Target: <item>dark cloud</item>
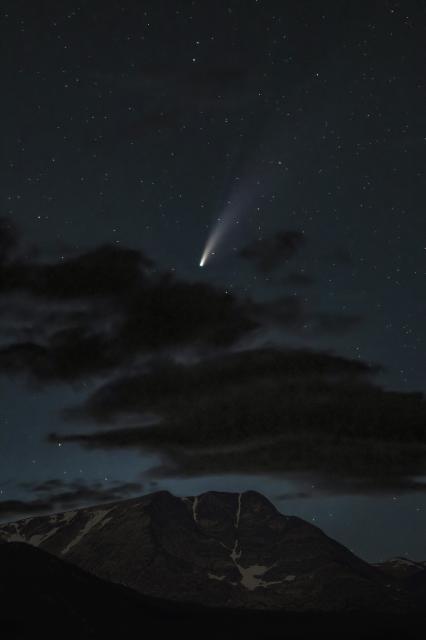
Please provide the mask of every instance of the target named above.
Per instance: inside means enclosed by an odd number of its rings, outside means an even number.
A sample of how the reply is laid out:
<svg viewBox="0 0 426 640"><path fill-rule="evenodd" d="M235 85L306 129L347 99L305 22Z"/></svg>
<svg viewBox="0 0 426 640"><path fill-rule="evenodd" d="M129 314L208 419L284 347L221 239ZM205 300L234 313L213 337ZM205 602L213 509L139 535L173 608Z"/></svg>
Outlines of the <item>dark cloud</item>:
<svg viewBox="0 0 426 640"><path fill-rule="evenodd" d="M65 508L68 506L76 506L89 503L93 504L117 500L124 498L136 493L140 494L143 489L143 484L131 482L125 483L109 483L107 484L98 482L88 485L81 481L76 481L69 483L60 483L60 481L56 481L56 488L53 481L48 481L45 483L34 487L33 491L46 497L50 502L54 508Z"/></svg>
<svg viewBox="0 0 426 640"><path fill-rule="evenodd" d="M204 399L212 398L215 405L217 396L221 397L226 389L229 396L235 391L239 394L259 384L266 384L266 389L285 392L287 388L308 392L310 379L327 381L336 378L359 379L377 371L376 367L357 360L350 360L335 355L305 350L279 350L272 347L226 354L202 360L194 364L179 364L170 359L152 362L142 372L122 377L107 383L94 392L83 406L67 412L68 417L89 417L98 422L110 422L124 414L133 414L155 413L172 417L182 410L185 417L190 407L201 406Z"/></svg>
<svg viewBox="0 0 426 640"><path fill-rule="evenodd" d="M4 520L10 518L25 516L30 516L34 514L38 514L51 511L52 507L51 503L47 500L40 500L6 500L0 501L0 520Z"/></svg>
<svg viewBox="0 0 426 640"><path fill-rule="evenodd" d="M401 468L401 472L393 474L387 471L383 474L379 471L374 474L361 476L357 475L352 476L343 474L326 474L319 472L314 476L302 473L298 473L293 477L305 490L291 491L274 496L276 500L283 501L294 499L314 499L320 496L335 495L347 495L351 494L360 495L382 495L386 493L394 495L404 492L424 492L426 488L426 482L424 478L411 476L407 463L407 455L405 461L406 466ZM384 456L383 464L387 464ZM408 474L403 476L404 471Z"/></svg>
<svg viewBox="0 0 426 640"><path fill-rule="evenodd" d="M37 495L33 500L6 500L0 501L0 519L64 510L76 507L120 500L135 494L140 494L143 489L143 484L130 482L126 483L102 483L98 482L87 484L80 480L68 483L58 479L52 479L40 484L22 483L21 487Z"/></svg>
<svg viewBox="0 0 426 640"><path fill-rule="evenodd" d="M425 454L424 450L416 457L412 446L407 448L404 454L400 457L401 465L399 473L393 473L386 469L386 456L383 456L383 466L373 474L364 477L352 476L329 477L325 476L316 478L314 491L311 493L331 494L382 494L384 491L392 494L404 492L424 492L426 489L426 482L423 478L410 475L415 468L416 462L420 466L424 467ZM393 454L395 458L397 455L395 442Z"/></svg>
<svg viewBox="0 0 426 640"><path fill-rule="evenodd" d="M407 476L421 473L426 468L426 406L422 395L384 391L370 379L377 369L359 361L316 352L264 349L225 355L195 364L179 365L163 362L142 373L128 376L105 385L93 394L83 406L69 412L72 417L91 418L102 425L113 423L109 428L87 433L50 434L51 442L75 442L89 448L134 448L144 451L153 451L162 456L163 464L158 473L188 475L223 473L267 473L310 472L328 477L333 487L344 481L356 484L407 485ZM147 411L160 416L163 421L142 426L122 427L123 416L132 415L135 424Z"/></svg>
<svg viewBox="0 0 426 640"><path fill-rule="evenodd" d="M240 256L253 263L257 270L263 273L269 273L285 265L290 259L294 257L306 239L301 231L281 231L271 237L259 240L247 246L240 251Z"/></svg>
<svg viewBox="0 0 426 640"><path fill-rule="evenodd" d="M132 448L159 454L164 462L151 472L161 476L192 476L221 474L265 474L279 476L303 472L315 483L319 477L327 479L322 490L331 493L362 493L369 492L426 490L426 485L414 478L423 474L426 467L426 444L413 441L401 445L400 436L387 442L379 437L352 436L322 431L315 433L313 417L310 424L303 426L299 420L292 434L283 426L283 434L275 437L264 437L259 423L257 438L245 435L243 424L233 425L233 436L238 432L241 439L238 443L232 437L229 444L215 444L216 436L210 437L214 444L207 444L211 439L204 433L202 443L193 426L187 429L182 425L172 430L138 428L116 429L81 434L51 435L50 442L73 442L90 449L109 449ZM219 431L224 436L224 428L219 424ZM248 419L247 409L243 418Z"/></svg>
<svg viewBox="0 0 426 640"><path fill-rule="evenodd" d="M109 345L105 337L101 335L86 333L86 327L76 327L52 334L47 343L43 345L32 342L22 342L7 346L0 350L0 370L10 375L20 373L28 374L37 382L73 381L88 376L93 376L108 372L119 362L110 352Z"/></svg>
<svg viewBox="0 0 426 640"><path fill-rule="evenodd" d="M266 302L242 301L207 284L186 282L162 272L140 251L105 246L55 262L20 258L16 233L3 233L6 259L0 265L2 302L5 312L1 325L0 372L25 375L40 383L77 382L94 377L99 385L82 406L67 409L65 418L93 420L101 429L90 433L51 434L50 441L73 441L88 447L131 447L163 455L163 472L194 473L311 471L344 477L349 472L354 478L383 477L388 473L402 479L407 469L421 470L423 461L424 400L414 395L385 392L371 380L378 368L367 363L305 349L252 348L255 340L272 327L291 334L338 334L353 328L361 318L308 311L298 295L287 296ZM270 250L250 253L259 268L274 269L294 255L304 239L300 232L283 232L270 240ZM70 500L97 499L98 487L51 488L60 508ZM42 509L47 496L40 488L33 509ZM394 445L402 439L407 447Z"/></svg>
<svg viewBox="0 0 426 640"><path fill-rule="evenodd" d="M47 480L41 483L36 484L29 482L24 482L20 483L20 487L33 492L38 493L50 493L59 489L63 489L67 484L61 479L54 478L54 479Z"/></svg>
<svg viewBox="0 0 426 640"><path fill-rule="evenodd" d="M75 257L70 257L65 260L53 263L14 261L4 273L4 279L9 281L9 290L22 291L44 298L58 300L84 299L120 297L123 291L127 292L141 283L143 276L143 271L153 266L152 262L139 251L111 246L103 246Z"/></svg>
<svg viewBox="0 0 426 640"><path fill-rule="evenodd" d="M138 251L107 246L55 263L45 263L15 260L0 268L0 287L7 312L1 323L0 330L3 336L16 337L15 341L8 341L0 350L0 372L30 374L37 382L73 381L86 376L104 374L120 366L126 366L154 352L168 349L230 346L257 327L256 321L249 315L247 307L239 303L234 297L203 283L188 283L156 270L151 261Z"/></svg>
<svg viewBox="0 0 426 640"><path fill-rule="evenodd" d="M188 283L167 277L155 281L150 289L142 291L132 297L126 307L126 317L122 327L120 338L125 349L158 348L188 345L196 345L229 346L235 343L258 325L251 319L246 310L234 297L220 291L209 285L198 283Z"/></svg>
<svg viewBox="0 0 426 640"><path fill-rule="evenodd" d="M11 257L0 266L0 301L3 312L0 324L0 371L9 374L22 374L39 383L52 383L58 381L75 382L82 378L103 376L120 369L136 366L146 359L162 353L170 354L179 349L201 350L231 348L260 329L273 327L295 333L340 333L353 327L358 320L351 316L318 315L306 309L300 297L294 295L260 303L249 300L242 301L205 283L183 281L157 269L152 261L140 251L114 246L104 246L59 260L24 259L14 252L19 240L8 221L3 221L5 254ZM268 241L254 259L278 261L293 254L302 241L303 235L299 232L281 232ZM267 251L268 259L262 255L269 242L273 249Z"/></svg>

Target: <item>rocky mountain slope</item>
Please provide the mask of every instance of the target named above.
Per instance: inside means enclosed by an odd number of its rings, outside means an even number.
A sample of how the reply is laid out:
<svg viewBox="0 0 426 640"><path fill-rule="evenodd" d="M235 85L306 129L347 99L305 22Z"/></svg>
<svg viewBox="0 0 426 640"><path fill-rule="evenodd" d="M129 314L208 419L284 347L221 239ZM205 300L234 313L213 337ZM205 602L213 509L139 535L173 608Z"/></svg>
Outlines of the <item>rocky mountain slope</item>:
<svg viewBox="0 0 426 640"><path fill-rule="evenodd" d="M413 576L426 570L426 562L417 562L405 557L395 557L383 562L375 564L374 566L387 575L398 580L402 580Z"/></svg>
<svg viewBox="0 0 426 640"><path fill-rule="evenodd" d="M0 623L1 637L10 640L32 640L39 637L45 640L104 640L134 637L136 632L143 637L155 637L218 640L230 640L239 637L249 640L261 638L295 640L323 636L333 640L385 639L390 640L403 638L413 640L423 638L424 616L419 615L377 614L295 613L209 607L172 602L141 595L125 587L102 580L44 551L23 543L0 543Z"/></svg>
<svg viewBox="0 0 426 640"><path fill-rule="evenodd" d="M426 562L416 562L407 558L397 557L376 565L375 566L386 575L390 577L394 582L399 585L400 589L409 592L413 598L417 600L420 607L423 607L426 600Z"/></svg>
<svg viewBox="0 0 426 640"><path fill-rule="evenodd" d="M179 498L163 491L135 499L48 516L32 518L0 526L0 540L7 542L24 542L47 551L101 578L128 586L142 594L178 601L225 607L294 611L346 612L351 611L406 611L411 606L403 589L390 577L359 559L316 527L298 518L283 515L261 494L251 491L242 494L210 492L195 497Z"/></svg>

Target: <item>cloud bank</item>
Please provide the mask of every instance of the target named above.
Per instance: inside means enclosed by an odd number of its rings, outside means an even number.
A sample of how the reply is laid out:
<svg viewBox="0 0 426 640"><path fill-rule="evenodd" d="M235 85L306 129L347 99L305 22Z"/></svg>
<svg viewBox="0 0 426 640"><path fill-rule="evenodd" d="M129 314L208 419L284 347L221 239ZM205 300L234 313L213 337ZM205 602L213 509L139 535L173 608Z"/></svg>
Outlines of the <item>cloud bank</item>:
<svg viewBox="0 0 426 640"><path fill-rule="evenodd" d="M259 338L273 326L284 334L340 335L363 322L360 316L318 312L307 307L302 297L292 295L261 302L229 295L206 283L184 281L158 269L143 252L114 246L103 246L55 262L25 257L17 232L8 220L0 221L0 304L4 312L0 322L0 374L22 376L39 384L93 382L87 399L79 406L69 407L62 412L68 430L48 435L51 442L72 442L88 448L129 448L157 453L163 459L158 474L192 475L218 473L314 473L327 478L333 486L408 487L426 468L426 406L421 394L390 392L373 381L380 368L369 363L311 349L291 349L276 345L259 348ZM243 258L250 259L262 273L277 269L295 255L305 240L300 232L284 231L264 244L245 249ZM94 426L90 431L79 432L79 419ZM34 509L42 508L43 496L35 498ZM66 498L55 498L60 505Z"/></svg>

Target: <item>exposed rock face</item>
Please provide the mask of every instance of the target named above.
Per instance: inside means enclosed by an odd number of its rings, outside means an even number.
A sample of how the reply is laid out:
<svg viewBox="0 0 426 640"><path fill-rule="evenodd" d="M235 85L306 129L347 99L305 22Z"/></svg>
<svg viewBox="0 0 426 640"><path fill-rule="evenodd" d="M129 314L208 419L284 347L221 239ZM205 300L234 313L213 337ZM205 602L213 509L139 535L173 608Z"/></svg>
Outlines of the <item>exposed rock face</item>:
<svg viewBox="0 0 426 640"><path fill-rule="evenodd" d="M426 596L426 562L414 562L408 558L397 557L376 565L374 565L386 575L391 577L399 586L401 590L407 591L413 599L418 601L419 606L423 609Z"/></svg>
<svg viewBox="0 0 426 640"><path fill-rule="evenodd" d="M416 562L408 558L400 557L395 557L384 562L375 564L374 566L387 575L398 580L403 580L420 573L426 571L426 563L422 562Z"/></svg>
<svg viewBox="0 0 426 640"><path fill-rule="evenodd" d="M298 518L283 515L261 494L251 491L240 494L209 492L196 497L178 498L164 491L130 500L43 517L32 518L0 527L0 540L26 542L50 552L102 578L124 584L144 594L180 601L195 602L217 606L270 609L284 609L288 611L386 611L405 610L407 605L403 593L377 569L359 559L316 527Z"/></svg>

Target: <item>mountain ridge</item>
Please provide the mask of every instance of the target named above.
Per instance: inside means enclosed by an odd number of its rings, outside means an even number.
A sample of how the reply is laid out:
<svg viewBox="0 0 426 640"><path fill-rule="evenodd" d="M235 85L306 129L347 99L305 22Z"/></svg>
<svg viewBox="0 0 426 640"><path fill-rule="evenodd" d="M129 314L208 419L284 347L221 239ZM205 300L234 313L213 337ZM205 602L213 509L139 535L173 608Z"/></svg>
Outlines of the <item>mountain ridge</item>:
<svg viewBox="0 0 426 640"><path fill-rule="evenodd" d="M26 519L0 526L0 540L8 542L25 542L49 552L101 578L126 585L142 594L182 602L189 602L224 607L297 611L389 611L410 609L409 603L398 585L377 568L358 558L342 545L330 538L317 527L297 517L283 514L263 495L255 491L236 493L208 491L197 496L177 497L165 490L135 498L44 516Z"/></svg>

